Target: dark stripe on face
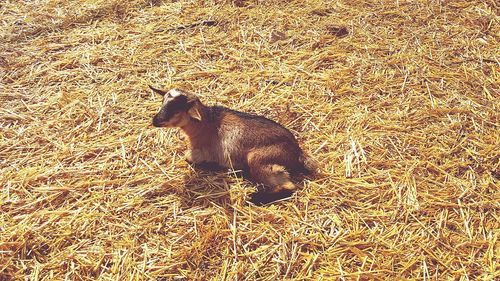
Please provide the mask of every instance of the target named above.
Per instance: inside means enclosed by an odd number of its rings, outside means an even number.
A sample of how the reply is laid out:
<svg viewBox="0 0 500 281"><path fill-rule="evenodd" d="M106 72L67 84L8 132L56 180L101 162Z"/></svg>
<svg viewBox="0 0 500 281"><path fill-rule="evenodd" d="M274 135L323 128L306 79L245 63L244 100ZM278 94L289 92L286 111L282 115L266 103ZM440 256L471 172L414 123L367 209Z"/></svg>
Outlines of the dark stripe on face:
<svg viewBox="0 0 500 281"><path fill-rule="evenodd" d="M167 102L160 111L159 114L164 121L168 121L172 116L179 112L183 111L187 111L189 108L187 101L187 97L182 95L174 98L168 101Z"/></svg>

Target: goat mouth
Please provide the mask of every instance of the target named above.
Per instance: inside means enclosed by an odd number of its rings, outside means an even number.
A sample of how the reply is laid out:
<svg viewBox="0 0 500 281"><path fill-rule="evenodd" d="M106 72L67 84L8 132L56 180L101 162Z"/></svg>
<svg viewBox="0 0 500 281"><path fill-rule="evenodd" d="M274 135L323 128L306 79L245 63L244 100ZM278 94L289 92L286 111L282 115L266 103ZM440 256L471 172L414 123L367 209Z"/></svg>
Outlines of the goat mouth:
<svg viewBox="0 0 500 281"><path fill-rule="evenodd" d="M155 127L165 127L167 124L167 122L162 121L158 121L158 120L154 118L152 122L152 125Z"/></svg>
<svg viewBox="0 0 500 281"><path fill-rule="evenodd" d="M154 122L151 124L155 127L168 127L168 124L165 122L160 122L156 123Z"/></svg>
<svg viewBox="0 0 500 281"><path fill-rule="evenodd" d="M171 123L170 121L153 121L152 124L155 127L164 127L169 128L174 127Z"/></svg>

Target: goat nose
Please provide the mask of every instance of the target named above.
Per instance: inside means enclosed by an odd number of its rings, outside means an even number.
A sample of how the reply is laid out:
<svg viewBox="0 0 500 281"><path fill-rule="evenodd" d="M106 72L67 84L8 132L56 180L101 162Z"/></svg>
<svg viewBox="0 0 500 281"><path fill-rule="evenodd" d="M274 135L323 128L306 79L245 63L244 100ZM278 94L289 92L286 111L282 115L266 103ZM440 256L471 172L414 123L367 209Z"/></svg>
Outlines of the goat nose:
<svg viewBox="0 0 500 281"><path fill-rule="evenodd" d="M157 116L156 115L153 117L152 124L152 125L156 127L160 127L160 122Z"/></svg>

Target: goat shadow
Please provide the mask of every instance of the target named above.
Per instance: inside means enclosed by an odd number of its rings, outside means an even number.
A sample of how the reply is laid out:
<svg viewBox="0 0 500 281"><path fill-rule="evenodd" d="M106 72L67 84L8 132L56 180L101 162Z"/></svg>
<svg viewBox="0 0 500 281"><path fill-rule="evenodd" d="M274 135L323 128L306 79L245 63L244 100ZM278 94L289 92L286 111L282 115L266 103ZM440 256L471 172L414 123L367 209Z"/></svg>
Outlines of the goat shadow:
<svg viewBox="0 0 500 281"><path fill-rule="evenodd" d="M175 194L179 198L181 206L190 207L195 203L199 206L211 206L214 204L226 210L232 210L232 205L230 195L230 187L233 182L238 181L244 181L244 184L257 185L250 180L248 175L241 171L236 171L218 166L219 165L208 163L201 164L189 164L192 170L183 177L184 186L174 186L166 182L156 191L148 193L147 197L151 199L156 197ZM248 205L263 206L270 204L277 203L276 201L293 196L293 192L288 191L272 194L264 192L262 187L258 186L257 191L249 195L248 198L243 198Z"/></svg>
<svg viewBox="0 0 500 281"><path fill-rule="evenodd" d="M227 206L230 198L228 197L229 193L229 186L228 181L237 180L242 180L254 184L251 180L248 174L242 171L237 171L222 167L214 163L203 163L199 164L190 164L194 171L194 177L192 176L186 177L184 183L187 190L195 190L200 189L211 194L217 194L217 189L214 190L210 184L217 183L217 180L222 181L221 184L223 187L218 189L225 191L225 197L216 197L220 200L217 200L220 206ZM247 201L249 203L258 206L263 206L292 196L294 192L290 191L284 191L271 194L264 191L262 186L258 185L257 191L251 194Z"/></svg>

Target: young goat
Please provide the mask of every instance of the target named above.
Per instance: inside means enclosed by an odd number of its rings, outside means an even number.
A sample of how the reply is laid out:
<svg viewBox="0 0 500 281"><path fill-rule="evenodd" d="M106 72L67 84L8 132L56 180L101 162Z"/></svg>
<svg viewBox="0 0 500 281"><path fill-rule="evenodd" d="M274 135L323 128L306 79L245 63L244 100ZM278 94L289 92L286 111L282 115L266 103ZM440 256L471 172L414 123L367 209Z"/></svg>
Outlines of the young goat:
<svg viewBox="0 0 500 281"><path fill-rule="evenodd" d="M187 155L186 159L189 163L201 165L212 164L219 166L241 170L248 173L255 182L264 184L266 188L263 192L268 195L283 192L292 193L297 188L290 179L289 173L295 173L312 174L315 169L313 162L305 156L292 133L278 123L261 116L236 111L220 106L206 106L202 104L197 96L181 90L173 89L167 92L149 86L153 91L163 96L163 105L153 119L153 126L158 127L180 127L188 137L190 142L190 150Z"/></svg>

